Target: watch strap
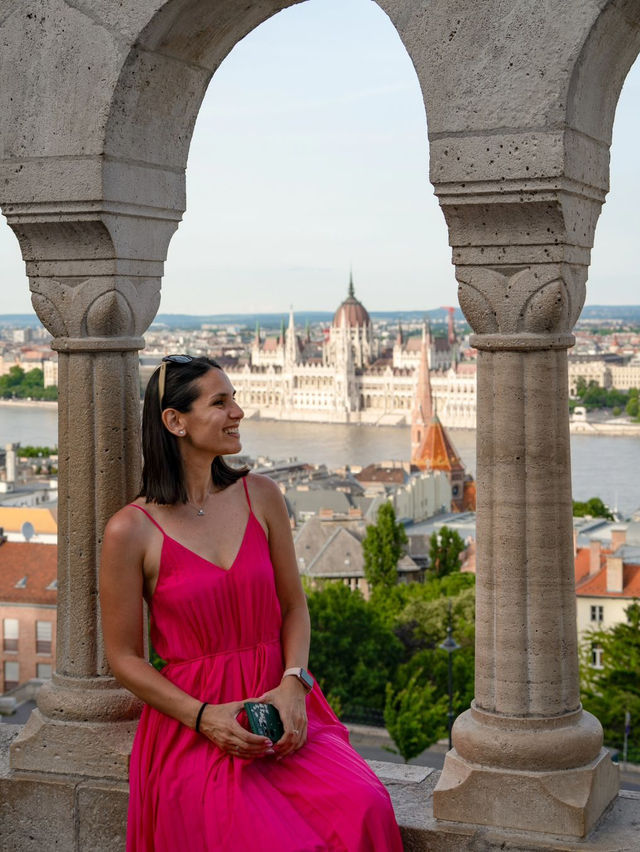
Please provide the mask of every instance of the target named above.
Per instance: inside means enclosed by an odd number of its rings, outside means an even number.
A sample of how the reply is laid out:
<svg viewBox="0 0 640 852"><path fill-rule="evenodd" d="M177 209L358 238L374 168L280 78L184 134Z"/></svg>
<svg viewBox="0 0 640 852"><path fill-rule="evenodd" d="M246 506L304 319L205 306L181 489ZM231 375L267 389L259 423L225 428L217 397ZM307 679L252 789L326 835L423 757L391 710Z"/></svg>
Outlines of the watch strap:
<svg viewBox="0 0 640 852"><path fill-rule="evenodd" d="M312 676L302 667L292 667L285 670L282 677L283 680L287 676L294 676L300 681L307 692L310 692L313 688L314 681Z"/></svg>

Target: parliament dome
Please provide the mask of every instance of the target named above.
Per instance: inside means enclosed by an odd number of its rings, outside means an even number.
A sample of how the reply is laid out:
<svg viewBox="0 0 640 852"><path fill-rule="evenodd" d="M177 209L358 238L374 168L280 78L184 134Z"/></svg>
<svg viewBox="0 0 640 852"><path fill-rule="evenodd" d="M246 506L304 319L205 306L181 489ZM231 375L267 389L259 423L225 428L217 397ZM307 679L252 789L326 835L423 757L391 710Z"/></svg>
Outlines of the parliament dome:
<svg viewBox="0 0 640 852"><path fill-rule="evenodd" d="M353 277L350 277L348 296L341 304L335 313L333 320L333 327L345 327L349 328L358 327L366 327L371 325L370 317L367 310L355 296L354 292Z"/></svg>

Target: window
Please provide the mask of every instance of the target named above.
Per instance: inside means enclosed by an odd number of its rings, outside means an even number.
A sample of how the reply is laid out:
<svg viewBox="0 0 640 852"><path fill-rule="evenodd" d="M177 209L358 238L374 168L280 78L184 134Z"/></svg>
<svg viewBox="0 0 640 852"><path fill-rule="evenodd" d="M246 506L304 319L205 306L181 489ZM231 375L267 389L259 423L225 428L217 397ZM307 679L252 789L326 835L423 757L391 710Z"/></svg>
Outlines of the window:
<svg viewBox="0 0 640 852"><path fill-rule="evenodd" d="M591 622L596 622L600 623L603 622L603 605L591 605L590 610L590 618Z"/></svg>
<svg viewBox="0 0 640 852"><path fill-rule="evenodd" d="M4 666L4 690L7 691L19 685L19 664L16 662L5 661Z"/></svg>
<svg viewBox="0 0 640 852"><path fill-rule="evenodd" d="M41 654L52 654L52 622L36 621L36 653Z"/></svg>
<svg viewBox="0 0 640 852"><path fill-rule="evenodd" d="M16 652L18 649L19 627L18 619L8 618L3 620L3 648L5 652Z"/></svg>
<svg viewBox="0 0 640 852"><path fill-rule="evenodd" d="M38 679L50 679L52 674L52 665L45 663L37 663L36 670L36 675Z"/></svg>
<svg viewBox="0 0 640 852"><path fill-rule="evenodd" d="M600 669L604 668L603 663L603 651L602 647L596 644L593 644L591 650L591 666L596 669Z"/></svg>

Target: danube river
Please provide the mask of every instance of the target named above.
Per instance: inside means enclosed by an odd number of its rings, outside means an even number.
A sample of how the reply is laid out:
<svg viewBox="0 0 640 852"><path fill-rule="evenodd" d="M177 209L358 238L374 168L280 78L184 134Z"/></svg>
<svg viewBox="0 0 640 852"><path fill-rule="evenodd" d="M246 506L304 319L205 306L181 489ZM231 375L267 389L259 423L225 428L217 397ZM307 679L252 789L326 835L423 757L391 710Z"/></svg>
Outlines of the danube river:
<svg viewBox="0 0 640 852"><path fill-rule="evenodd" d="M323 463L332 468L347 464L364 465L374 461L407 459L410 452L410 431L408 427L385 427L281 422L252 420L244 422L241 427L243 451L253 457L266 456L276 459L295 458L317 464ZM629 515L640 507L640 437L572 435L572 473L574 498L580 500L599 495L609 506L618 508L623 515ZM55 405L0 403L0 446L15 440L23 444L54 445L57 439L57 414ZM468 470L475 475L475 433L468 430L450 430L450 435Z"/></svg>

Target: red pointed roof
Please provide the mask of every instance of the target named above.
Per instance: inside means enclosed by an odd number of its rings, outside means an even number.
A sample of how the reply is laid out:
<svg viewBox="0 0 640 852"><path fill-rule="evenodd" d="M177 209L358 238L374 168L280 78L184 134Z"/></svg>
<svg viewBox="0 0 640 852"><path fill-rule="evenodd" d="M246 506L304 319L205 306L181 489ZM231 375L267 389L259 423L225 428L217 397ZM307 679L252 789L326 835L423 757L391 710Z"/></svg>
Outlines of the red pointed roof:
<svg viewBox="0 0 640 852"><path fill-rule="evenodd" d="M423 441L414 458L413 462L423 469L442 470L451 472L465 469L445 428L436 414L432 419Z"/></svg>

